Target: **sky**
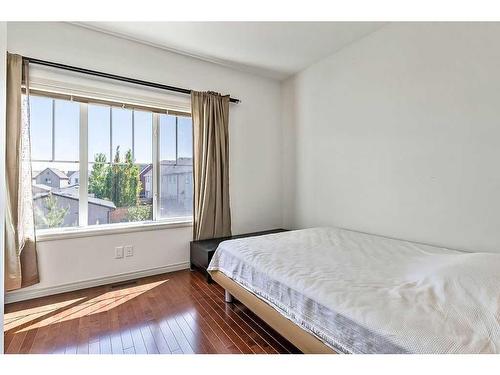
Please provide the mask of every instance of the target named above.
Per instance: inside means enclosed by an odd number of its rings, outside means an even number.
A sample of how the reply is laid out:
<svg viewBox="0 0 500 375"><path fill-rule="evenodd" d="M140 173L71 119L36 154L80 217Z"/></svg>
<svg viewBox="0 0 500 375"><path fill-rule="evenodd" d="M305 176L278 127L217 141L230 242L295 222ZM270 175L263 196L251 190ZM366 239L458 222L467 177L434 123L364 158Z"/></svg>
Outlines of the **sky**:
<svg viewBox="0 0 500 375"><path fill-rule="evenodd" d="M136 163L147 164L152 162L152 113L99 105L88 105L88 141L89 161L93 161L95 154L102 152L106 155L108 161L113 159L116 148L119 145L122 158L127 150L132 148L134 142L134 156ZM64 162L51 165L64 171L73 170L78 170L79 148L79 103L63 100L55 100L54 115L54 139L55 159ZM30 117L32 152L32 160L50 160L52 156L52 99L48 98L32 96L30 100ZM160 114L160 160L175 160L176 150L175 127L175 116ZM178 138L177 147L178 157L192 157L192 139L191 118L178 117ZM39 163L33 162L33 170L41 170L48 163ZM112 137L112 155L110 155L110 137ZM134 115L134 130L132 133L132 119Z"/></svg>

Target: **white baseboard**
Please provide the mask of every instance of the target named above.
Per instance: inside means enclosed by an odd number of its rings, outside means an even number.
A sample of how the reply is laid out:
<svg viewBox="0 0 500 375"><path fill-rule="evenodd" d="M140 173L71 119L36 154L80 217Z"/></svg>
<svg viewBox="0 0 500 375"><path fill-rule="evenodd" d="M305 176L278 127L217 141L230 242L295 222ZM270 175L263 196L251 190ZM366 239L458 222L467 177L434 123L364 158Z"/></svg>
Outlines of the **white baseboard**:
<svg viewBox="0 0 500 375"><path fill-rule="evenodd" d="M190 268L190 262L182 262L174 264L145 270L137 271L99 278L87 280L44 288L12 291L5 294L5 304L26 300L62 293L93 287L121 282L154 275L176 271Z"/></svg>

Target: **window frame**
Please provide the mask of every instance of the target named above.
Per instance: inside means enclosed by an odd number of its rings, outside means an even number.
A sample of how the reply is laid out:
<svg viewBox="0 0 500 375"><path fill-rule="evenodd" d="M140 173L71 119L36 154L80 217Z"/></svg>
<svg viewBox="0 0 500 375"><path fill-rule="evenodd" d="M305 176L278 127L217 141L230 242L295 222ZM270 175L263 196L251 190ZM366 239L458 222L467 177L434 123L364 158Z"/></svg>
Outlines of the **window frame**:
<svg viewBox="0 0 500 375"><path fill-rule="evenodd" d="M164 218L159 215L159 203L160 179L158 175L161 163L160 156L160 114L176 116L176 125L178 121L178 116L191 117L190 111L171 110L149 106L139 105L135 106L129 102L120 106L115 100L97 100L93 98L78 97L80 115L79 120L79 161L70 161L54 160L55 151L54 146L55 137L54 116L55 101L59 99L74 101L74 96L36 90L35 94L30 92L30 96L47 97L52 100L52 130L51 134L52 150L52 160L31 159L31 162L64 162L79 164L79 217L78 226L41 229L36 229L36 240L41 241L47 241L61 239L151 230L192 226L194 215ZM152 220L94 225L88 225L88 187L89 179L88 134L89 124L88 105L105 105L110 107L110 113L115 106L134 111L152 112L152 174L151 178L152 192ZM132 145L135 146L134 141L134 121L135 115L132 111ZM176 128L176 165L178 161L178 134ZM110 138L110 147L112 147L112 138ZM131 149L134 157L135 150ZM110 121L110 130L113 125Z"/></svg>

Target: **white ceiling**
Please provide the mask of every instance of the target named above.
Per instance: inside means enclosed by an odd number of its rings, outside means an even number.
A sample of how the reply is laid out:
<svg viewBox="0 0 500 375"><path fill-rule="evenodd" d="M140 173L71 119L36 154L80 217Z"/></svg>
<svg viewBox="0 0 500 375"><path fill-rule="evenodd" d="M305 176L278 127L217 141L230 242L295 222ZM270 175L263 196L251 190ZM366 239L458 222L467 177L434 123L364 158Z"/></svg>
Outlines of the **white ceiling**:
<svg viewBox="0 0 500 375"><path fill-rule="evenodd" d="M266 76L279 79L283 79L303 69L349 44L382 27L385 23L377 22L80 22L79 25L169 50Z"/></svg>

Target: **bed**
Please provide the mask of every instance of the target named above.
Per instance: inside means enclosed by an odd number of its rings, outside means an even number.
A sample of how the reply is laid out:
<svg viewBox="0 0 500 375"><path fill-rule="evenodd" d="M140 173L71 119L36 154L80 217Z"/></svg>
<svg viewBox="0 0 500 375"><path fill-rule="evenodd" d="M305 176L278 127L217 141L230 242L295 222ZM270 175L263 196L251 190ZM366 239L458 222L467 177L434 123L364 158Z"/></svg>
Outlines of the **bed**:
<svg viewBox="0 0 500 375"><path fill-rule="evenodd" d="M337 228L314 228L221 242L208 268L212 278L305 353L500 353L500 254L488 253L470 253L393 239Z"/></svg>

